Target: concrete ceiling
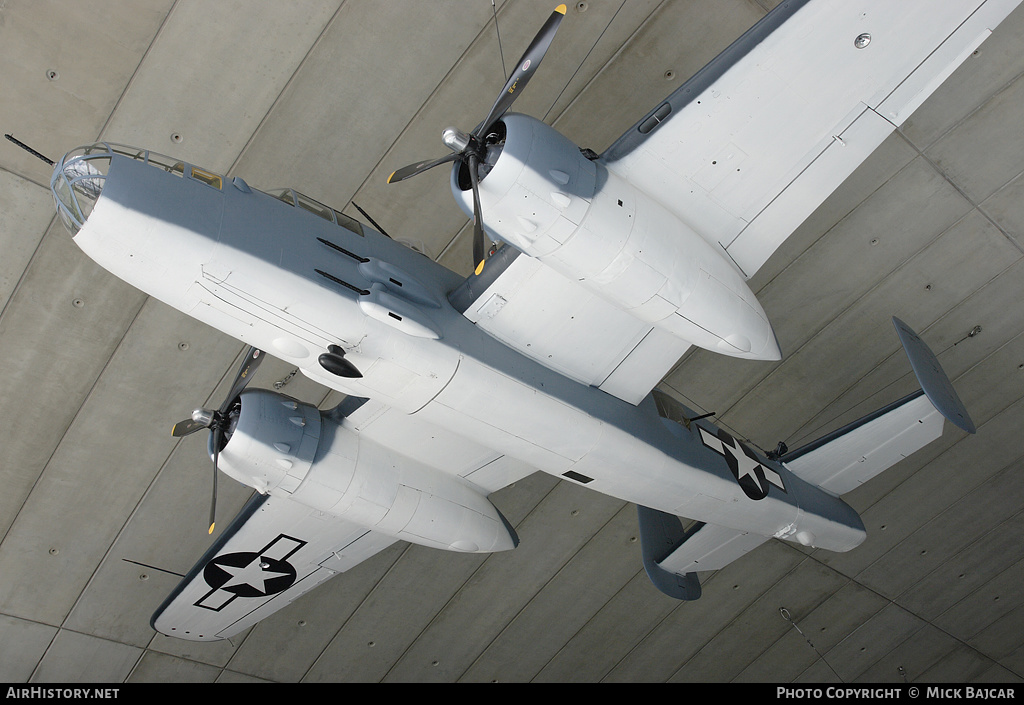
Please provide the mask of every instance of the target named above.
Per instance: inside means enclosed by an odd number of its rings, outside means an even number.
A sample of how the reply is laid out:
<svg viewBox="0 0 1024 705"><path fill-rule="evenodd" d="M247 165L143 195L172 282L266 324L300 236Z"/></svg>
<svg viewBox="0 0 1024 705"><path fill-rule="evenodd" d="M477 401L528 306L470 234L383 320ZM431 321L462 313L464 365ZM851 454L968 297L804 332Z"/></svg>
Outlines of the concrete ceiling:
<svg viewBox="0 0 1024 705"><path fill-rule="evenodd" d="M662 386L764 448L784 439L793 447L912 390L913 382L890 321L895 314L914 326L938 353L980 428L975 437L954 430L848 497L868 525L869 540L850 554L831 554L773 540L722 571L704 575L704 596L695 603L674 602L653 589L641 568L634 507L538 473L493 496L523 540L516 551L487 557L454 555L399 543L229 642L196 645L152 633L148 617L210 543L204 527L211 473L203 439L172 440L170 425L226 390L243 346L118 282L81 253L55 219L48 188L49 168L12 145L0 142L0 556L0 681L937 681L1019 681L1024 675L1024 305L1024 51L1024 11L1018 10L787 242L753 281L785 352L782 363L751 363L697 351L685 357ZM438 137L444 125L476 125L504 80L490 0L8 0L0 4L1 127L51 157L98 139L145 146L269 188L286 184L358 217L353 199L394 235L463 274L469 269L468 223L449 195L445 168L388 188L385 177L400 165L445 153ZM768 0L588 0L572 4L548 57L515 109L546 119L582 146L599 151L764 14ZM505 66L517 58L553 6L552 0L496 2ZM337 398L271 359L253 383L326 405ZM224 481L219 515L230 517L248 498L247 489Z"/></svg>

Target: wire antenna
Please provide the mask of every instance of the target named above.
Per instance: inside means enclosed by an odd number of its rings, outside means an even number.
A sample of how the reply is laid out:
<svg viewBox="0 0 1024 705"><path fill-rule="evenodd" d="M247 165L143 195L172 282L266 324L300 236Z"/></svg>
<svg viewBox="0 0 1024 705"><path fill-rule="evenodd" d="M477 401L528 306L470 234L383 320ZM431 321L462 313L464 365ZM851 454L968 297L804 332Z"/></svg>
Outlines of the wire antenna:
<svg viewBox="0 0 1024 705"><path fill-rule="evenodd" d="M842 683L842 679L827 661L824 656L798 626L789 611L784 607L780 607L779 611L784 620L790 623L797 632L803 637L806 642L818 656L821 660Z"/></svg>
<svg viewBox="0 0 1024 705"><path fill-rule="evenodd" d="M5 138L51 166L55 165L54 161L46 157L37 151L15 138L10 134L5 134Z"/></svg>
<svg viewBox="0 0 1024 705"><path fill-rule="evenodd" d="M352 200L352 204L380 233L384 235L390 239L393 239L368 213Z"/></svg>
<svg viewBox="0 0 1024 705"><path fill-rule="evenodd" d="M495 0L491 0L492 7L499 51L499 54L502 66L503 77L507 80L508 76L503 56L502 43L501 45L500 33L496 11Z"/></svg>

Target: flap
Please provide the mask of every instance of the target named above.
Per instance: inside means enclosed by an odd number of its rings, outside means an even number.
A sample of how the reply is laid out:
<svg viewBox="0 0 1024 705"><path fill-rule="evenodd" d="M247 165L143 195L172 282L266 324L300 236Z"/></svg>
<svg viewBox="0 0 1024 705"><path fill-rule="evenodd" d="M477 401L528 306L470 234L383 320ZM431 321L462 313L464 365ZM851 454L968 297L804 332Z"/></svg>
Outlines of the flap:
<svg viewBox="0 0 1024 705"><path fill-rule="evenodd" d="M156 631L186 640L211 641L228 638L255 624L328 579L357 565L393 543L395 539L326 515L290 500L256 494L154 615L150 623Z"/></svg>
<svg viewBox="0 0 1024 705"><path fill-rule="evenodd" d="M505 246L490 260L481 277L472 276L450 297L453 305L480 328L510 348L567 377L583 384L597 387L632 404L638 404L671 369L690 345L616 307L578 283L565 277L539 261L518 253L513 247Z"/></svg>

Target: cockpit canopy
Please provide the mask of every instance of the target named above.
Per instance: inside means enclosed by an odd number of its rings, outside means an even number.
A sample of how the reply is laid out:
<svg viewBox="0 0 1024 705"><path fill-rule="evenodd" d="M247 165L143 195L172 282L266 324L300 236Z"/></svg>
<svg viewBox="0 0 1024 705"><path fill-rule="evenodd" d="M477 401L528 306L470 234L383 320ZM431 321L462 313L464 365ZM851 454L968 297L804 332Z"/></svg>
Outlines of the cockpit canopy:
<svg viewBox="0 0 1024 705"><path fill-rule="evenodd" d="M84 225L103 189L112 157L116 155L127 157L147 164L178 176L195 178L216 188L221 188L222 177L173 158L143 149L104 142L78 148L66 154L56 165L51 180L51 188L59 216L72 235L76 234Z"/></svg>
<svg viewBox="0 0 1024 705"><path fill-rule="evenodd" d="M103 189L112 159L115 155L139 161L177 176L198 181L218 190L223 189L224 177L212 172L148 150L103 142L78 148L68 153L56 164L50 184L57 211L62 221L73 237L83 227ZM303 209L360 235L365 234L359 222L292 189L285 188L265 192L285 203ZM248 193L251 189L236 176L231 182L240 190Z"/></svg>

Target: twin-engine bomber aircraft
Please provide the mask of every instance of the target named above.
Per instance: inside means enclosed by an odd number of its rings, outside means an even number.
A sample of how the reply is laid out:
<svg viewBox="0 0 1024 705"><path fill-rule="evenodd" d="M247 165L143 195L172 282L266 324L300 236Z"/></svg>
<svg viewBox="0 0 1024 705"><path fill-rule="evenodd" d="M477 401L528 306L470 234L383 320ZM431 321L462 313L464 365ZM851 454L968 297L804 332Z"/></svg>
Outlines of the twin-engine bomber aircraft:
<svg viewBox="0 0 1024 705"><path fill-rule="evenodd" d="M291 189L265 193L233 179L149 151L103 143L73 150L56 164L51 183L58 212L81 249L112 273L169 305L252 346L231 390L219 409L199 410L173 430L178 437L207 428L215 481L219 469L257 492L152 618L155 630L188 640L230 638L320 584L400 540L451 551L492 552L515 548L515 530L487 498L489 494L538 470L638 505L644 566L658 590L687 601L700 597L699 572L719 569L773 537L833 551L850 551L866 538L862 520L840 497L942 434L944 419L971 433L974 425L932 353L905 323L893 321L922 389L801 449L762 454L653 388L691 345L755 361L781 358L773 329L747 282L794 229L969 56L1020 0L789 0L782 3L599 155L581 149L537 119L507 112L538 67L566 11L560 5L538 33L485 119L469 133L452 127L442 135L450 154L396 171L388 181L399 182L437 164L452 163L451 188L459 205L474 218L474 272L466 279L374 230ZM289 362L309 377L348 396L329 412L271 391L244 388L265 353ZM487 257L484 236L502 245Z"/></svg>

